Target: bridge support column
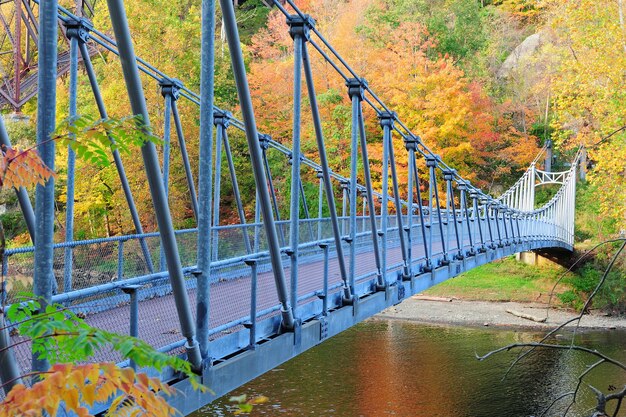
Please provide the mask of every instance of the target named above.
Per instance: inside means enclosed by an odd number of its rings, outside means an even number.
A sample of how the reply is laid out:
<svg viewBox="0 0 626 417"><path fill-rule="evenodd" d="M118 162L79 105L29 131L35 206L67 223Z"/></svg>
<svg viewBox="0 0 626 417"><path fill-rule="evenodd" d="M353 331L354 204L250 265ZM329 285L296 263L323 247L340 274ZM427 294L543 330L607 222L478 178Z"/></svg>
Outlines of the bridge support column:
<svg viewBox="0 0 626 417"><path fill-rule="evenodd" d="M446 182L447 194L446 192L447 222L449 226L450 220L450 210L452 213L452 220L456 239L457 247L457 254L453 257L457 260L461 260L464 259L462 244L459 233L457 219L455 203L454 190L453 191L452 181L456 174L456 170L446 170L442 173L444 174L444 179ZM448 234L449 236L449 229Z"/></svg>
<svg viewBox="0 0 626 417"><path fill-rule="evenodd" d="M352 157L351 194L353 199L350 203L356 203L356 185L357 177L356 172L357 156L356 141L357 133L360 140L361 155L362 159L366 189L366 198L369 216L374 254L375 258L378 289L382 290L385 286L383 275L377 226L375 215L374 200L366 138L364 118L362 108L362 102L364 99L364 94L368 87L367 83L364 79L350 78L346 83L348 90L348 94L352 101L352 109L353 113L352 118ZM352 221L354 228L352 232L352 239L356 238L356 204L354 204L351 211ZM355 248L356 241L352 241L351 262L354 265ZM354 269L351 275L352 285L354 285Z"/></svg>
<svg viewBox="0 0 626 417"><path fill-rule="evenodd" d="M75 189L75 169L76 155L72 147L68 145L67 168L66 201L65 230L65 242L72 242L74 239L74 211ZM70 59L69 82L69 116L73 121L77 116L77 99L78 77L78 54L79 50L78 39L75 37L70 37ZM63 292L70 292L72 288L73 257L73 249L70 245L64 249L64 279ZM75 139L75 135L72 134L71 138Z"/></svg>
<svg viewBox="0 0 626 417"><path fill-rule="evenodd" d="M436 169L438 165L439 156L426 156L426 165L429 169L430 179L430 187L429 185L430 198L434 197L435 203L435 208L437 212L437 217L440 235L440 239L442 246L443 256L440 262L440 264L444 266L450 263L448 252L448 247L443 230L443 219L442 219L440 202L436 176ZM432 235L432 222L431 220L431 237Z"/></svg>
<svg viewBox="0 0 626 417"><path fill-rule="evenodd" d="M483 207L484 214L486 219L489 235L489 245L486 246L491 249L495 249L496 247L491 219L491 211L489 199L483 196L480 200Z"/></svg>
<svg viewBox="0 0 626 417"><path fill-rule="evenodd" d="M478 204L479 194L476 189L472 188L470 191L470 197L472 201L473 212L473 216L472 221L476 221L479 234L480 241L480 245L478 248L478 253L484 253L486 250L484 235L483 236L482 222L480 214L480 210Z"/></svg>
<svg viewBox="0 0 626 417"><path fill-rule="evenodd" d="M407 253L407 245L405 239L405 233L402 212L402 208L399 191L397 172L395 160L395 153L392 140L392 130L394 126L394 121L397 116L394 112L383 112L379 115L379 119L383 132L383 139L387 152L384 157L391 169L391 174L395 208L396 208L396 219L403 263L403 278L407 279L411 279L410 265ZM383 196L382 213L384 219L388 213L388 205L385 197L388 195L388 187L386 181L383 190ZM383 231L385 237L385 241L384 245L386 245L387 234L386 225ZM383 258L386 263L386 253L383 253ZM430 257L426 256L427 261L430 262Z"/></svg>
<svg viewBox="0 0 626 417"><path fill-rule="evenodd" d="M40 5L38 56L38 92L37 115L37 150L42 160L50 169L54 171L55 147L55 141L49 139L55 128L56 118L57 36L57 0L42 0ZM36 228L35 232L36 240L34 255L34 276L33 291L35 296L41 300L42 310L50 302L52 295L56 290L56 282L53 271L53 257L54 213L55 201L54 190L55 182L53 176L47 180L45 184L36 186L35 208ZM34 372L47 370L49 363L38 358L39 354L34 354L32 360L32 368Z"/></svg>
<svg viewBox="0 0 626 417"><path fill-rule="evenodd" d="M423 211L423 204L421 190L421 183L417 166L415 154L417 150L421 140L418 136L413 136L409 137L405 137L405 146L409 153L409 170L411 178L415 182L414 186L416 190L420 222L420 227L422 238L422 242L424 249L425 263L421 268L421 272L429 272L433 269L431 257L432 254L430 250L429 243L432 239L427 239L426 231L425 218ZM412 209L413 203L412 197L409 203ZM430 232L432 236L432 228L429 228ZM409 180L409 184L413 183Z"/></svg>
<svg viewBox="0 0 626 417"><path fill-rule="evenodd" d="M177 103L183 85L181 81L176 79L165 78L160 81L161 91L166 101L166 111L168 107L168 102L173 117L176 133L178 140L190 197L190 200L196 221L198 217L198 202L195 185L191 169L186 143L178 110ZM168 129L166 132L169 141L169 124L168 115L166 115L166 121ZM166 186L166 194L167 192L167 183L164 179ZM164 168L165 166L165 154L164 156Z"/></svg>
<svg viewBox="0 0 626 417"><path fill-rule="evenodd" d="M343 301L351 304L354 300L354 295L348 281L349 279L345 263L343 247L343 238L339 227L334 196L324 141L321 119L317 102L310 60L308 53L307 44L303 38L302 58L305 77L307 87L319 156L326 197L332 224L334 238L341 278L343 282ZM309 27L314 24L313 20L307 17L307 24ZM346 192L344 188L344 204L343 209L345 217L345 200Z"/></svg>
<svg viewBox="0 0 626 417"><path fill-rule="evenodd" d="M323 175L322 171L317 171L316 176L319 180L318 195L318 219L322 219L323 215L323 206L324 188ZM323 224L321 220L318 220L317 231L317 240L320 241L322 240L323 232Z"/></svg>
<svg viewBox="0 0 626 417"><path fill-rule="evenodd" d="M247 79L233 4L231 0L219 0L222 9L224 26L231 56L231 62L238 93L254 175L259 196L260 206L263 216L263 222L266 232L273 273L279 301L281 305L282 327L286 330L293 330L295 323L292 310L290 305L284 272L281 257L280 245L269 194L266 187L267 179L263 167L263 155L259 141L254 112Z"/></svg>
<svg viewBox="0 0 626 417"><path fill-rule="evenodd" d="M290 239L289 243L290 249L288 254L291 261L291 301L294 318L297 318L298 290L299 231L300 209L299 199L301 179L301 108L302 58L303 38L309 36L309 29L302 18L291 21L289 32L294 42L294 56L293 125L291 164L292 168L291 173L290 218Z"/></svg>
<svg viewBox="0 0 626 417"><path fill-rule="evenodd" d="M211 232L213 149L214 66L215 6L215 0L203 0L201 7L201 53L200 120L198 178L198 199L203 203L199 205L197 215L198 232L197 255L197 265L198 269L194 274L197 281L196 320L196 328L202 361L207 365L211 365L211 353L209 349L210 305Z"/></svg>
<svg viewBox="0 0 626 417"><path fill-rule="evenodd" d="M235 168L228 136L228 128L232 114L229 112L216 112L214 114L214 123L221 137L227 161L231 181L239 218L242 228L242 233L244 244L246 249L246 253L251 253L252 251L248 229L246 226L246 219L237 178ZM217 245L217 238L215 241L215 245Z"/></svg>
<svg viewBox="0 0 626 417"><path fill-rule="evenodd" d="M261 148L263 165L267 181L266 185L269 191L276 221L278 222L276 226L281 247L286 245L281 217L279 209L278 202L268 159L267 152L271 138L269 135L262 134L258 134L258 140Z"/></svg>
<svg viewBox="0 0 626 417"><path fill-rule="evenodd" d="M473 220L470 218L468 205L467 204L467 189L470 184L466 181L458 181L458 189L460 193L460 205L462 220L464 217L467 228L470 247L470 250L466 252L464 250L464 255L473 256L476 254L473 236L472 223ZM461 228L462 241L464 240L463 235L463 228ZM463 224L463 221L460 222Z"/></svg>

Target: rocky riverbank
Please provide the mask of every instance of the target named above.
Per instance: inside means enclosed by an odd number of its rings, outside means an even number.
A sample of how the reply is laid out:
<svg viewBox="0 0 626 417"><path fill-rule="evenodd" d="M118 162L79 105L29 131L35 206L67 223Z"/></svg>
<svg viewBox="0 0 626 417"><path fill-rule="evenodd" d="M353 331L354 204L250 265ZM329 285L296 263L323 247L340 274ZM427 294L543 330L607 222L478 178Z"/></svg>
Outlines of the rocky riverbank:
<svg viewBox="0 0 626 417"><path fill-rule="evenodd" d="M438 300L417 295L376 315L373 319L385 319L406 320L439 325L459 325L463 326L544 329L552 328L576 316L576 311L549 307L545 304L537 303L468 301L450 298L442 298ZM614 317L598 312L584 315L580 323L580 328L589 329L626 329L626 316ZM519 317L520 314L533 319Z"/></svg>

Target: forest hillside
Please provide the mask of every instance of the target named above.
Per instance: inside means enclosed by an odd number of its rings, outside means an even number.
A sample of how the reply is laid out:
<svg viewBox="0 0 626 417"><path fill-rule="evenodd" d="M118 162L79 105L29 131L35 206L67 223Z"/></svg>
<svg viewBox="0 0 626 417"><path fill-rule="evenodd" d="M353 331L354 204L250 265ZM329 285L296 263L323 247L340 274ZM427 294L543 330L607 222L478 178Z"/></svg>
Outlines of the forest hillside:
<svg viewBox="0 0 626 417"><path fill-rule="evenodd" d="M515 181L547 141L553 141L556 153L555 170L565 167L580 144L588 146L588 182L580 185L576 235L583 247L626 230L626 108L625 104L626 32L623 0L318 0L300 0L295 3L312 16L321 32L423 141L466 178L496 196ZM293 43L282 14L263 5L260 0L238 0L236 4L259 130L288 145L291 139L291 93L293 85ZM200 0L135 0L126 3L137 54L194 91L200 91ZM76 239L132 233L133 227L114 166L101 167L78 161L76 191ZM349 175L350 103L344 81L315 54L312 63L331 168L341 174ZM111 117L125 117L130 111L119 63L113 55L101 50L93 59L103 93ZM218 13L216 64L216 104L238 114L236 93ZM140 158L125 158L126 169L145 231L155 231L156 225ZM170 201L178 228L196 226L181 164L171 164ZM179 105L194 175L197 171L199 124L198 107L182 100ZM7 237L13 246L29 242L12 193L2 192L7 211L1 215ZM6 122L13 141L22 146L34 143L35 98L21 110L29 118ZM366 115L369 147L375 187L379 187L382 147L380 128L372 115ZM146 82L146 92L154 134L163 135L164 102L159 88ZM81 75L78 98L80 115L98 118L86 77ZM231 142L236 170L246 170L249 164L245 139L233 131ZM65 149L58 149L58 218L62 219L65 203ZM305 114L303 122L303 152L316 160L312 121ZM93 25L106 33L112 33L105 2L98 2ZM67 78L59 78L58 122L68 115ZM227 195L219 217L224 225L238 220L234 202ZM251 175L240 178L246 209L254 205L253 180ZM270 156L270 167L279 186L288 176L286 164ZM314 199L318 190L314 176L305 179L305 193ZM279 210L288 213L289 194L278 194ZM181 150L172 142L172 159L178 158ZM539 197L545 201L551 193L549 189ZM226 190L230 179L222 170ZM60 219L57 230L61 236L64 225Z"/></svg>

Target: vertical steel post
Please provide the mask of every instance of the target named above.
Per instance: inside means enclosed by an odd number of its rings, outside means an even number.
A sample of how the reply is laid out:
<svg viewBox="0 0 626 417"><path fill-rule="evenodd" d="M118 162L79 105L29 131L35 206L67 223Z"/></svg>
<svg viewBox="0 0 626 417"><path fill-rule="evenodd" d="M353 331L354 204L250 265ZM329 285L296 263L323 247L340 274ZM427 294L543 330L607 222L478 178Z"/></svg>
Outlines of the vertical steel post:
<svg viewBox="0 0 626 417"><path fill-rule="evenodd" d="M287 287L282 264L279 241L269 196L266 187L267 179L263 170L263 159L261 147L258 141L258 135L256 124L241 47L233 5L231 0L220 0L223 16L223 23L229 47L231 62L235 79L251 157L256 185L259 192L264 225L268 241L269 250L278 298L281 305L282 323L283 328L290 330L294 328L294 320L291 308L289 304Z"/></svg>
<svg viewBox="0 0 626 417"><path fill-rule="evenodd" d="M161 88L161 93L164 98L164 120L163 143L163 181L166 194L167 196L169 193L170 156L171 136L171 110L173 98L171 92L171 87L168 82L170 80L162 80L160 84ZM163 270L163 260L162 262L162 266L161 270Z"/></svg>
<svg viewBox="0 0 626 417"><path fill-rule="evenodd" d="M198 197L201 202L197 216L198 227L197 258L198 270L195 274L197 281L197 301L196 326L201 356L204 362L210 364L211 360L209 349L210 305L211 230L212 210L213 133L214 69L215 7L215 0L202 0L201 13L201 59L200 114L199 154L198 177Z"/></svg>
<svg viewBox="0 0 626 417"><path fill-rule="evenodd" d="M468 205L467 202L467 190L469 183L463 181L459 181L457 187L460 193L460 203L462 212L461 215L463 219L463 215L467 226L470 249L467 253L468 256L475 256L475 249L472 228L472 219L470 218ZM461 238L464 243L463 229L461 229Z"/></svg>
<svg viewBox="0 0 626 417"><path fill-rule="evenodd" d="M349 195L350 212L349 210L349 238L348 242L350 246L349 262L350 268L350 287L353 294L355 290L356 264L356 252L357 224L358 197L357 190L357 168L358 158L359 106L359 98L357 93L353 95L349 94L351 101L352 108L351 113L352 117L351 124L351 139L350 172ZM358 88L360 91L360 84Z"/></svg>
<svg viewBox="0 0 626 417"><path fill-rule="evenodd" d="M473 188L470 191L470 198L472 199L473 213L473 218L472 220L477 222L478 229L480 241L480 246L477 251L482 254L486 250L484 237L482 227L482 222L479 209L478 202L478 191Z"/></svg>
<svg viewBox="0 0 626 417"><path fill-rule="evenodd" d="M131 337L138 338L139 336L139 332L138 321L139 317L138 306L139 303L138 298L138 291L141 287L141 285L127 285L121 288L124 293L130 295L130 326L129 333ZM137 371L137 366L135 362L131 358L130 362L130 366L133 370Z"/></svg>
<svg viewBox="0 0 626 417"><path fill-rule="evenodd" d="M67 168L66 201L65 242L70 242L74 240L74 207L75 185L75 170L76 154L72 148L68 145ZM71 120L75 119L77 115L77 89L78 67L78 39L75 37L70 37L70 62L69 85L69 116ZM66 293L72 290L73 250L71 246L66 246L64 250L64 282L63 291Z"/></svg>
<svg viewBox="0 0 626 417"><path fill-rule="evenodd" d="M164 120L163 143L163 182L166 195L169 195L169 184L170 162L171 129L171 113L172 97L170 93L171 87L167 84L165 84L168 80L161 80L161 92L164 98ZM161 245L160 250L160 271L165 271L167 267L163 248Z"/></svg>
<svg viewBox="0 0 626 417"><path fill-rule="evenodd" d="M510 209L508 213L509 215L509 220L511 233L512 243L516 243L518 242L518 238L517 240L515 235L514 218L514 210L512 209ZM516 237L519 238L519 235Z"/></svg>
<svg viewBox="0 0 626 417"><path fill-rule="evenodd" d="M287 17L289 28L289 33L294 43L294 74L293 97L293 126L291 160L290 221L290 238L289 243L290 249L288 253L291 263L291 301L294 318L297 318L298 275L299 243L300 198L301 170L301 113L302 53L303 37L308 35L308 28L304 21L297 15Z"/></svg>
<svg viewBox="0 0 626 417"><path fill-rule="evenodd" d="M186 340L187 359L195 370L199 370L201 366L201 358L193 324L193 319L185 286L185 280L171 217L163 183L156 150L154 143L147 141L142 145L141 149L162 243L167 260L170 279L183 335ZM142 117L142 128L149 129L149 117L130 33L123 0L107 0L111 20L117 43L125 81L133 113Z"/></svg>
<svg viewBox="0 0 626 417"><path fill-rule="evenodd" d="M491 219L490 206L491 202L487 199L485 198L481 198L481 201L487 222L489 237L490 244L488 247L492 249L495 249L496 247L494 239L492 227L491 223Z"/></svg>
<svg viewBox="0 0 626 417"><path fill-rule="evenodd" d="M503 247L504 245L502 241L501 230L500 232L500 227L499 202L498 204L497 202L493 204L493 209L495 217L496 228L498 237L498 242L497 246L499 247Z"/></svg>
<svg viewBox="0 0 626 417"><path fill-rule="evenodd" d="M377 275L378 289L385 289L385 283L383 274L378 235L372 181L367 146L364 117L362 107L362 101L364 97L364 92L368 82L362 79L350 79L347 84L349 92L349 96L357 98L357 103L358 129L360 140L361 152L366 188L366 193L365 197L369 214L371 233L377 271ZM363 220L365 226L365 213ZM354 178L355 183L356 185L356 178Z"/></svg>
<svg viewBox="0 0 626 417"><path fill-rule="evenodd" d="M255 212L254 225L255 223L254 230L254 253L258 253L260 249L260 241L259 243L260 235L260 228L261 214L259 190L260 189L256 188L255 193Z"/></svg>
<svg viewBox="0 0 626 417"><path fill-rule="evenodd" d="M444 170L444 180L446 181L447 191L447 205L452 212L452 219L450 219L449 212L447 221L449 225L450 221L454 222L453 223L454 229L457 245L457 253L454 257L458 260L462 260L464 257L462 248L462 244L459 233L456 211L454 192L452 184L452 179L454 178L455 172L454 170Z"/></svg>
<svg viewBox="0 0 626 417"><path fill-rule="evenodd" d="M316 176L319 180L318 201L318 230L317 239L320 240L322 239L323 225L322 219L323 215L323 196L324 190L323 175L322 171L318 171Z"/></svg>
<svg viewBox="0 0 626 417"><path fill-rule="evenodd" d="M389 164L391 171L392 184L394 196L394 202L396 210L396 220L402 255L403 267L403 278L410 278L409 265L407 259L407 250L404 233L402 209L400 198L394 150L392 139L392 131L396 114L391 112L381 112L379 115L380 124L383 129L383 140L387 145ZM383 208L387 210L388 205L383 203Z"/></svg>
<svg viewBox="0 0 626 417"><path fill-rule="evenodd" d="M361 227L361 231L364 232L366 231L366 224L367 204L367 191L365 190L361 190L360 194L362 198L362 211L361 222L362 226Z"/></svg>
<svg viewBox="0 0 626 417"><path fill-rule="evenodd" d="M244 262L251 268L251 288L250 311L250 321L247 327L249 326L249 344L248 349L254 350L256 345L256 338L257 316L257 296L258 284L257 259L248 259Z"/></svg>
<svg viewBox="0 0 626 417"><path fill-rule="evenodd" d="M436 176L436 170L438 163L437 161L438 157L428 156L426 158L426 165L429 169L430 175L430 187L431 191L434 195L437 214L439 226L440 239L442 246L443 254L443 258L440 265L449 265L448 248L446 240L444 237L443 228L443 224L438 190ZM432 221L430 226L432 227ZM432 235L432 228L431 232Z"/></svg>
<svg viewBox="0 0 626 417"><path fill-rule="evenodd" d="M329 268L329 245L326 243L322 243L318 246L323 250L324 263L323 272L323 285L322 313L325 317L328 313L328 290Z"/></svg>
<svg viewBox="0 0 626 417"><path fill-rule="evenodd" d="M383 129L383 149L382 172L382 188L381 211L381 227L380 225L382 236L382 270L386 281L387 267L388 226L388 222L389 178L389 147L394 145L388 139L390 133L388 124L393 123L393 116L387 112L383 125L383 120L379 114L379 120ZM398 234L402 235L402 230L399 228Z"/></svg>
<svg viewBox="0 0 626 417"><path fill-rule="evenodd" d="M534 168L534 164L532 164L526 182L526 186L524 210L528 211L532 211L534 208L534 197L531 195L534 190L535 174Z"/></svg>
<svg viewBox="0 0 626 417"><path fill-rule="evenodd" d="M223 143L229 169L229 172L231 180L239 217L242 228L242 233L245 247L248 254L252 252L252 248L250 243L250 239L246 225L246 219L238 183L233 159L229 142L227 129L231 115L230 112L214 113L214 119L217 129L221 131Z"/></svg>
<svg viewBox="0 0 626 417"><path fill-rule="evenodd" d="M271 138L269 135L262 134L258 134L258 138L262 153L263 164L267 181L266 187L269 189L272 204L276 218L276 225L281 246L285 246L285 240L283 226L278 204L278 202L269 163L267 156L267 151L269 147L269 142Z"/></svg>
<svg viewBox="0 0 626 417"><path fill-rule="evenodd" d="M431 252L429 250L429 246L427 242L425 220L423 209L421 189L421 183L415 157L415 151L420 140L420 137L414 137L415 145L415 150L411 151L413 155L409 162L413 164L413 172L418 203L420 226L422 237L422 244L424 248L424 253L426 264L422 267L423 271L428 272L432 270Z"/></svg>
<svg viewBox="0 0 626 417"><path fill-rule="evenodd" d="M301 178L299 182L299 186L300 194L301 197L304 215L308 225L310 239L314 241L314 235L313 228L312 224L310 220L310 214L305 192L303 183L302 178Z"/></svg>
<svg viewBox="0 0 626 417"><path fill-rule="evenodd" d="M216 229L219 227L220 217L219 209L220 207L221 181L222 147L223 137L224 132L222 126L216 125L215 150L214 196L213 201L213 243L212 241L213 249L213 260L217 262L219 254L219 230ZM215 125L218 118L214 115L214 123Z"/></svg>
<svg viewBox="0 0 626 417"><path fill-rule="evenodd" d="M118 247L117 268L117 280L120 281L123 279L123 260L124 240L119 240L118 243Z"/></svg>
<svg viewBox="0 0 626 417"><path fill-rule="evenodd" d="M322 125L318 107L310 61L306 41L302 49L303 65L307 87L315 133L324 183L327 202L332 226L341 278L343 283L343 301L350 304L353 300L353 293L348 281L348 276L345 264L344 252L342 245L342 236L340 231L332 185L324 141ZM309 17L306 21L310 28L314 23Z"/></svg>
<svg viewBox="0 0 626 417"><path fill-rule="evenodd" d="M176 94L172 96L172 112L180 148L184 168L193 211L197 221L199 211L197 195L195 185L188 155L186 143L178 110L177 103L177 96Z"/></svg>
<svg viewBox="0 0 626 417"><path fill-rule="evenodd" d="M349 198L349 181L343 180L340 183L342 191L342 235L347 235L347 230L348 225L347 218L347 206Z"/></svg>
<svg viewBox="0 0 626 417"><path fill-rule="evenodd" d="M509 209L505 206L499 206L502 210L502 222L504 230L505 238L505 245L508 246L511 244L507 224L507 216L509 213Z"/></svg>
<svg viewBox="0 0 626 417"><path fill-rule="evenodd" d="M50 169L54 170L55 142L49 139L55 128L56 116L57 41L57 0L41 0L40 5L38 52L38 90L37 113L37 150L42 160ZM33 290L35 297L39 298L43 310L50 301L53 293L56 289L56 284L53 268L54 211L55 205L54 187L55 182L52 176L45 184L36 186L36 201L35 208L36 228L35 232L36 240L34 255L34 279ZM45 371L49 366L47 360L38 359L38 354L34 354L32 360L32 368L34 372Z"/></svg>
<svg viewBox="0 0 626 417"><path fill-rule="evenodd" d="M22 23L22 0L14 0L15 14L15 38L13 42L14 46L14 51L13 55L14 59L14 72L13 76L14 80L14 99L16 103L20 103L22 67L21 69L22 59L22 41L21 37Z"/></svg>
<svg viewBox="0 0 626 417"><path fill-rule="evenodd" d="M413 273L413 232L412 234L413 224L414 198L414 188L413 181L415 177L413 171L417 165L412 162L415 158L415 149L414 147L416 144L412 136L404 136L405 147L408 152L408 164L407 193L407 226L406 230L407 236L408 247L407 248L407 257L410 275L410 277Z"/></svg>

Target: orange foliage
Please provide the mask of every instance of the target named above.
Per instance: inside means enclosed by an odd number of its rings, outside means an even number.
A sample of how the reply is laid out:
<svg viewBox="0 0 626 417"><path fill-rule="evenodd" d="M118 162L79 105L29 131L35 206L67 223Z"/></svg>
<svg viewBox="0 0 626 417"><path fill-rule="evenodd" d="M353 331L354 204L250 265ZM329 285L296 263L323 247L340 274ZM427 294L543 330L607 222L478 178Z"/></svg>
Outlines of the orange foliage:
<svg viewBox="0 0 626 417"><path fill-rule="evenodd" d="M77 365L65 363L53 365L48 372L41 375L42 380L29 387L19 384L11 390L0 407L0 417L27 416L43 416L45 411L50 417L56 417L62 402L66 411L75 413L80 417L93 416L84 405L92 406L96 403L106 403L112 399L108 415L138 415L158 417L167 417L175 414L175 411L159 393L172 395L176 390L156 378L151 378L144 374L137 374L130 368L120 368L112 363L101 363Z"/></svg>
<svg viewBox="0 0 626 417"><path fill-rule="evenodd" d="M22 151L11 148L5 148L1 150L0 159L0 188L23 187L28 187L37 184L44 184L47 180L55 175L53 171L48 167L44 163L34 149L29 149Z"/></svg>
<svg viewBox="0 0 626 417"><path fill-rule="evenodd" d="M525 169L538 150L533 136L524 135L515 129L504 108L500 108L488 97L479 84L470 82L448 56L432 57L437 42L424 26L415 22L405 22L396 27L381 27L375 39L368 38L356 29L363 23L368 7L377 7L371 0L332 2L332 13L328 1L300 3L300 7L317 19L316 26L359 75L365 77L373 89L412 131L420 136L429 147L476 185L486 186ZM269 18L268 27L254 37L252 46L253 60L250 65L252 90L258 111L259 125L276 139L287 144L291 142L293 102L293 42L282 14L274 13ZM344 81L330 65L326 64L312 46L308 45L327 149L332 169L344 175L349 173L351 107ZM382 165L382 133L374 113L364 106L372 165ZM306 106L308 102L304 93L302 138L304 151L315 159L317 153L310 116ZM401 184L406 182L407 153L402 142L396 135L394 143Z"/></svg>

